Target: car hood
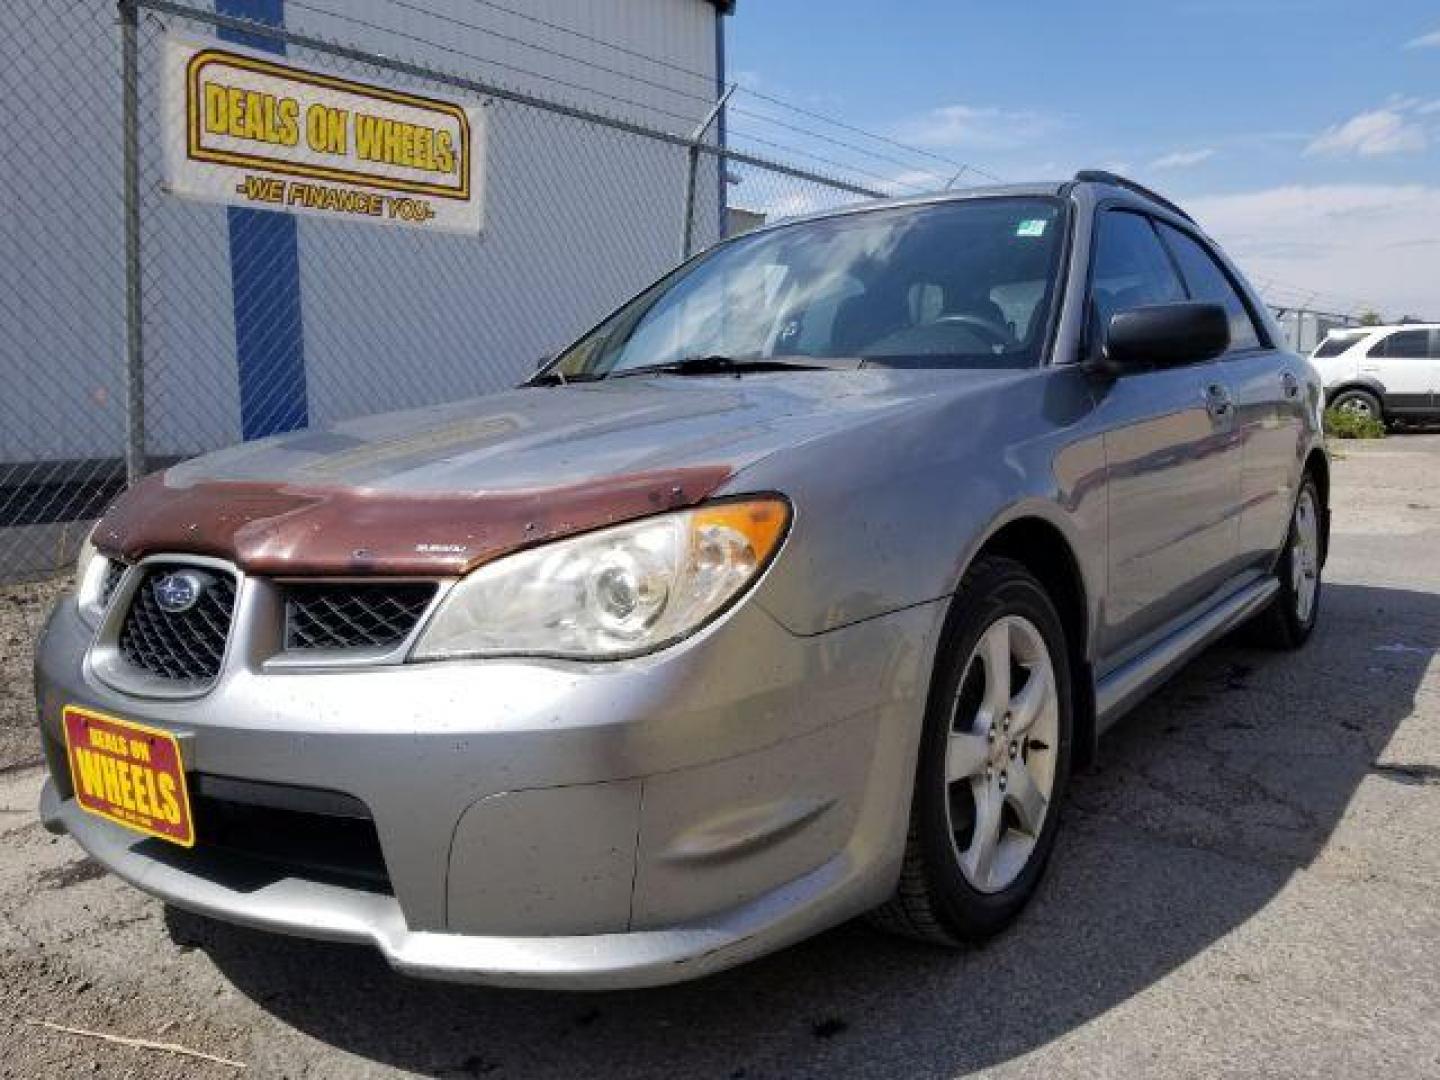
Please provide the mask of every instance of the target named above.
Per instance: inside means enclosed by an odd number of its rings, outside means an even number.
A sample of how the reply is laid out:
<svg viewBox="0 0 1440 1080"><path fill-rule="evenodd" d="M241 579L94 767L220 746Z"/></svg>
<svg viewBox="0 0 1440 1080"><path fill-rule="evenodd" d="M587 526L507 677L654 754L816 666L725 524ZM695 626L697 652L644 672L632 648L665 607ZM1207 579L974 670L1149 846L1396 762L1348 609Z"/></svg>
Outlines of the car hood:
<svg viewBox="0 0 1440 1080"><path fill-rule="evenodd" d="M873 371L803 371L735 376L630 378L557 387L524 388L460 403L370 417L262 440L184 462L138 486L119 501L97 528L96 544L130 559L177 550L211 554L260 573L455 573L517 547L672 507L687 506L723 490L744 489L736 474L782 449L909 408L929 398L978 392L983 386L1020 377L1016 372Z"/></svg>
<svg viewBox="0 0 1440 1080"><path fill-rule="evenodd" d="M689 466L723 466L734 472L790 443L864 421L868 415L900 407L957 379L954 372L944 381L930 373L864 371L794 372L731 377L631 378L558 387L524 388L453 404L375 416L262 440L195 459L171 470L172 481L261 481L353 486L410 493L556 487L653 470Z"/></svg>

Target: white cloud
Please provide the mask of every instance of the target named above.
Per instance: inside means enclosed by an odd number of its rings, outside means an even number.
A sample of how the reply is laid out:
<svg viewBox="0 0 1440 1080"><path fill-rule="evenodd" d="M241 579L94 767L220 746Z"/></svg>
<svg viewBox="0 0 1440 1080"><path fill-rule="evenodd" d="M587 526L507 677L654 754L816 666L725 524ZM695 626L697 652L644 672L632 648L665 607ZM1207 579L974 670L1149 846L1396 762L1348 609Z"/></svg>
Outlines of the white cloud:
<svg viewBox="0 0 1440 1080"><path fill-rule="evenodd" d="M1341 124L1332 126L1315 138L1306 149L1307 155L1372 157L1423 151L1428 145L1428 137L1423 125L1413 120L1413 115L1429 107L1413 99L1394 99L1386 107L1359 114Z"/></svg>
<svg viewBox="0 0 1440 1080"><path fill-rule="evenodd" d="M1059 118L1039 111L956 104L932 109L899 124L894 134L900 141L931 148L956 149L1011 149L1037 142L1060 126Z"/></svg>
<svg viewBox="0 0 1440 1080"><path fill-rule="evenodd" d="M1417 37L1406 43L1406 49L1431 48L1440 48L1440 29L1436 31Z"/></svg>
<svg viewBox="0 0 1440 1080"><path fill-rule="evenodd" d="M1440 185L1319 185L1283 187L1241 194L1189 199L1185 203L1256 284L1267 280L1324 294L1316 303L1348 298L1376 305L1389 317L1407 315L1440 319Z"/></svg>
<svg viewBox="0 0 1440 1080"><path fill-rule="evenodd" d="M1149 164L1150 170L1168 170L1189 168L1202 163L1215 156L1216 152L1213 148L1202 148L1197 150L1177 151L1161 156Z"/></svg>

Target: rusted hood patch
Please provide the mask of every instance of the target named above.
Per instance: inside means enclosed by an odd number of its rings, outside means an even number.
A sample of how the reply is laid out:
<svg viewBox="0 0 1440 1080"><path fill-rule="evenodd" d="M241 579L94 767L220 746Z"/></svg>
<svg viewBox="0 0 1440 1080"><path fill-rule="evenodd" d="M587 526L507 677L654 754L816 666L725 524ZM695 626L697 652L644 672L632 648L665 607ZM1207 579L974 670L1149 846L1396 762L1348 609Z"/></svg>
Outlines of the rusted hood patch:
<svg viewBox="0 0 1440 1080"><path fill-rule="evenodd" d="M404 493L364 488L315 486L247 481L200 481L184 486L169 486L165 472L151 476L123 495L99 522L95 542L102 551L131 560L162 553L200 554L230 560L247 573L271 576L405 575L452 576L522 547L659 512L694 505L712 494L733 474L730 466L698 466L629 474L555 488L493 491Z"/></svg>

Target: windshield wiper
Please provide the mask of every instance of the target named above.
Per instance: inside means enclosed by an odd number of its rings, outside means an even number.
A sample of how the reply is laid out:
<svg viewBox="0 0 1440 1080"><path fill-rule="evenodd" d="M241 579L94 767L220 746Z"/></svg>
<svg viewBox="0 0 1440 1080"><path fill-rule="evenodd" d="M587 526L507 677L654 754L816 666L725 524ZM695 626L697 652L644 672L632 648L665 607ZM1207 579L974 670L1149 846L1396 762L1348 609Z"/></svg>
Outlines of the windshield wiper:
<svg viewBox="0 0 1440 1080"><path fill-rule="evenodd" d="M577 383L598 381L606 376L588 372L566 375L557 370L537 374L519 385L523 387L556 386L564 386Z"/></svg>
<svg viewBox="0 0 1440 1080"><path fill-rule="evenodd" d="M663 374L688 375L739 374L746 373L799 370L857 370L865 364L864 359L859 357L783 356L737 358L721 354L705 354L687 357L677 360L612 371L608 377L615 378Z"/></svg>

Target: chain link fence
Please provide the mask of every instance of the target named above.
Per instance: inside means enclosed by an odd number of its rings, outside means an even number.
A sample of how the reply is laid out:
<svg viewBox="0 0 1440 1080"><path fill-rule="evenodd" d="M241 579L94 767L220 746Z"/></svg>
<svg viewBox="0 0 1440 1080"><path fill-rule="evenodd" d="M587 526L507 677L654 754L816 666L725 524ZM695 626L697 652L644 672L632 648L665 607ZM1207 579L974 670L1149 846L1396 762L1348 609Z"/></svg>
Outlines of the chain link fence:
<svg viewBox="0 0 1440 1080"><path fill-rule="evenodd" d="M717 108L687 132L597 111L585 103L550 100L493 81L481 67L463 71L404 59L403 41L382 50L251 22L169 0L124 0L118 9L90 0L12 0L0 20L0 90L17 126L34 136L0 153L5 186L24 212L0 215L0 320L0 582L41 576L65 567L106 502L145 471L244 440L378 412L456 400L502 390L690 252L762 222L882 194L864 186L722 147ZM459 235L183 199L167 188L166 141L184 137L167 94L167 42L267 53L296 68L483 110L485 179L480 235Z"/></svg>
<svg viewBox="0 0 1440 1080"><path fill-rule="evenodd" d="M13 0L0 16L0 92L9 148L0 154L0 185L10 204L0 218L0 507L0 581L46 572L67 562L83 529L72 523L94 516L123 484L125 355L120 43L114 8L37 0ZM73 160L73 146L84 146L83 167L56 169L55 162ZM64 250L57 250L57 225L64 226ZM75 100L88 102L85 109L71 109Z"/></svg>
<svg viewBox="0 0 1440 1080"><path fill-rule="evenodd" d="M1293 350L1308 355L1333 332L1356 328L1364 325L1362 317L1356 314L1317 310L1301 307L1290 307L1271 302L1270 307L1285 336L1286 345Z"/></svg>

